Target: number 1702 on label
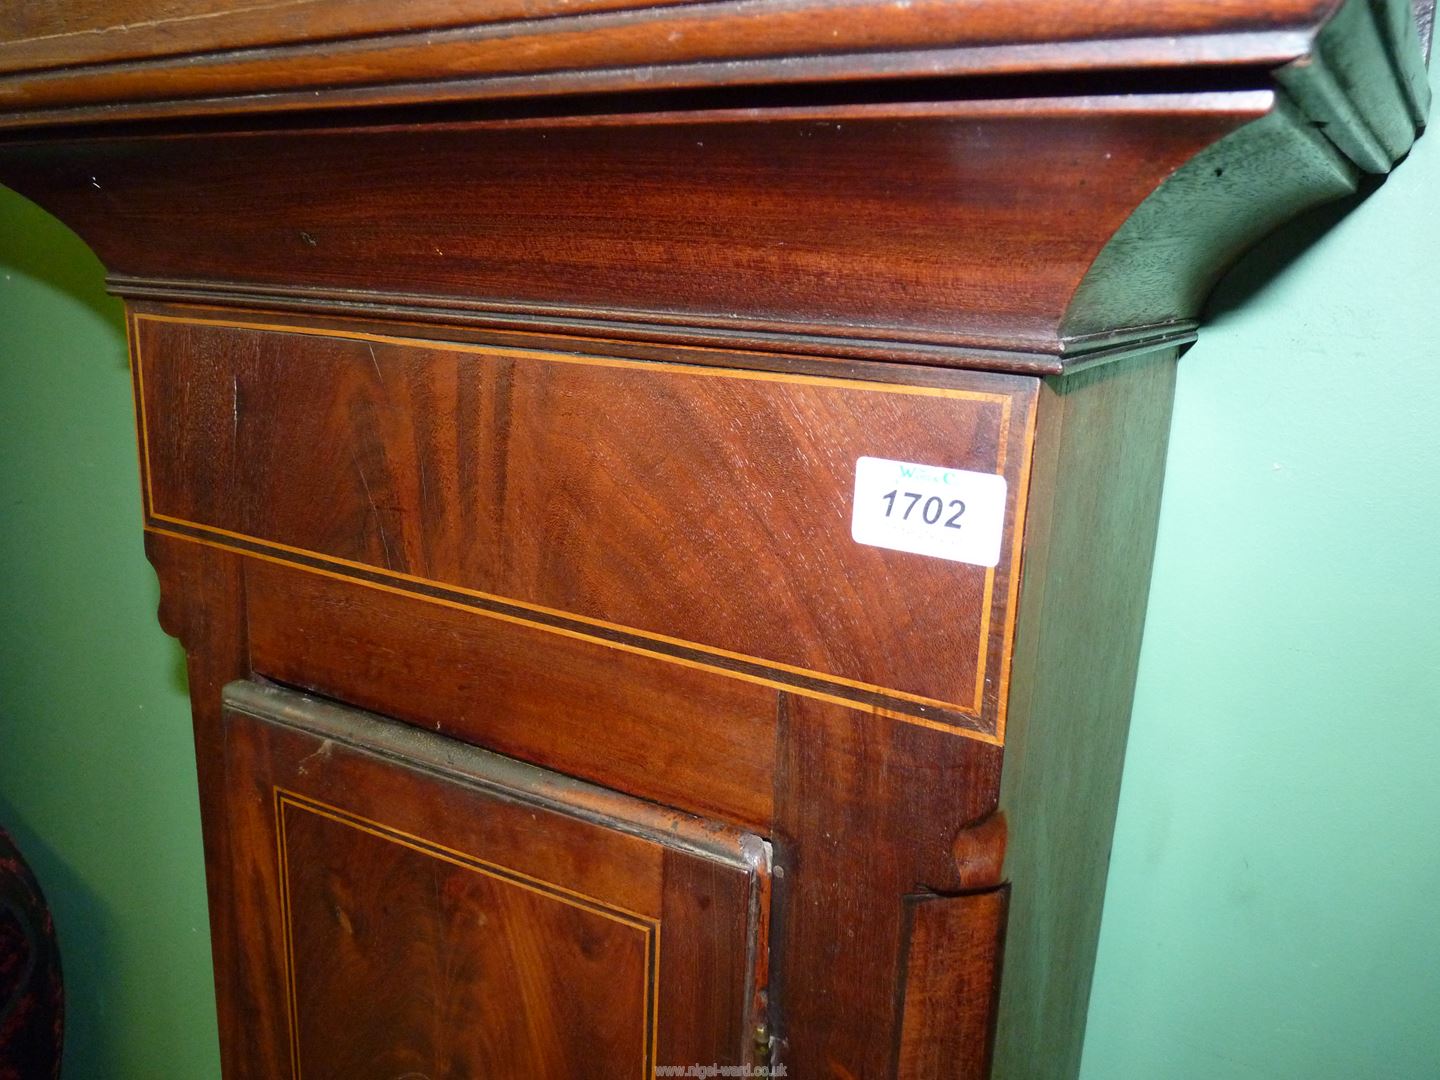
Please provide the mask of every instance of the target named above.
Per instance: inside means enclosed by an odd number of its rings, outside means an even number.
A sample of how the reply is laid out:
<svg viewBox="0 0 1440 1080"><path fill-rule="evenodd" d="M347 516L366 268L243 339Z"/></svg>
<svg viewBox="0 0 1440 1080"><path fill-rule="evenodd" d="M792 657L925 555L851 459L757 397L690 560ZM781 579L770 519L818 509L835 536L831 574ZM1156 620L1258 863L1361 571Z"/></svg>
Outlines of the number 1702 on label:
<svg viewBox="0 0 1440 1080"><path fill-rule="evenodd" d="M851 537L858 543L991 568L999 562L1004 523L1007 486L1005 478L999 475L863 456L857 462Z"/></svg>

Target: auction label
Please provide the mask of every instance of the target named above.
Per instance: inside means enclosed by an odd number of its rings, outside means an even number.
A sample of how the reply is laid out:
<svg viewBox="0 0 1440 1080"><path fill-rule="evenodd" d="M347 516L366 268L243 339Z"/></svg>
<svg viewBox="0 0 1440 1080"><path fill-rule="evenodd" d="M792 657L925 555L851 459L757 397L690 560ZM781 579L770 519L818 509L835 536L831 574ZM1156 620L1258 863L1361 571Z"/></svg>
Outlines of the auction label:
<svg viewBox="0 0 1440 1080"><path fill-rule="evenodd" d="M999 562L1004 527L1007 486L1004 476L863 456L857 460L851 535L857 543L992 568Z"/></svg>

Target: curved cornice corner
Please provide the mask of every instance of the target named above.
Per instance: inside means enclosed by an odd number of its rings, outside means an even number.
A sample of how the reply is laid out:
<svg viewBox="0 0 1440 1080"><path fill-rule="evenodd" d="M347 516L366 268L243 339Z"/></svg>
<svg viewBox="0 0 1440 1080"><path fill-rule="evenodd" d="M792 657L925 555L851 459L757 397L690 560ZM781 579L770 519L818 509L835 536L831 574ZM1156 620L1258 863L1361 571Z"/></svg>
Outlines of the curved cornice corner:
<svg viewBox="0 0 1440 1080"><path fill-rule="evenodd" d="M1385 174L1407 153L1424 126L1430 103L1426 66L1429 18L1434 0L1412 6L1409 0L1346 0L1317 34L1311 51L1275 70L1275 105L1266 115L1228 134L1175 170L1143 201L1103 247L1075 292L1059 330L1066 355L1082 354L1130 327L1160 328L1193 322L1218 278L1255 242L1298 214L1356 191L1361 174Z"/></svg>

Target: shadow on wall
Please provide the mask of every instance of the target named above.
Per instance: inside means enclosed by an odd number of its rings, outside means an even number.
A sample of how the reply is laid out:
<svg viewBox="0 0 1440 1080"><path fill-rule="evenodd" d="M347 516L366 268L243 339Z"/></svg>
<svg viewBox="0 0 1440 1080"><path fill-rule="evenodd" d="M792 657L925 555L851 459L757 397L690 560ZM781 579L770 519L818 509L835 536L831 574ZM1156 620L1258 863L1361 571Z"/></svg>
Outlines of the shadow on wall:
<svg viewBox="0 0 1440 1080"><path fill-rule="evenodd" d="M0 648L0 819L24 851L54 911L67 994L64 1077L70 1080L149 1076L217 1077L209 946L182 649L153 623L159 588L141 552L138 485L122 302L105 293L103 266L76 235L36 205L0 187Z"/></svg>
<svg viewBox="0 0 1440 1080"><path fill-rule="evenodd" d="M1356 192L1351 195L1301 214L1256 243L1230 267L1217 283L1206 301L1201 317L1201 326L1214 326L1230 315L1253 305L1270 284L1281 277L1306 251L1312 249L1335 227L1375 193L1385 183L1386 176L1365 175L1360 178Z"/></svg>
<svg viewBox="0 0 1440 1080"><path fill-rule="evenodd" d="M124 316L123 301L105 292L102 272L97 272L98 265L93 254L74 233L37 205L7 189L1 189L6 197L0 199L0 272L17 271L68 296L114 327L123 336Z"/></svg>
<svg viewBox="0 0 1440 1080"><path fill-rule="evenodd" d="M109 962L109 944L115 932L112 918L102 900L86 886L83 880L4 797L0 797L0 825L4 825L42 885L61 940L61 966L64 983L66 1023L64 1054L67 1061L114 1061L114 1048L108 1044L110 1025L88 1023L70 1024L71 1016L86 1018L100 1015L106 1009L102 991ZM82 940L85 948L66 948L66 943ZM73 932L83 926L83 933Z"/></svg>

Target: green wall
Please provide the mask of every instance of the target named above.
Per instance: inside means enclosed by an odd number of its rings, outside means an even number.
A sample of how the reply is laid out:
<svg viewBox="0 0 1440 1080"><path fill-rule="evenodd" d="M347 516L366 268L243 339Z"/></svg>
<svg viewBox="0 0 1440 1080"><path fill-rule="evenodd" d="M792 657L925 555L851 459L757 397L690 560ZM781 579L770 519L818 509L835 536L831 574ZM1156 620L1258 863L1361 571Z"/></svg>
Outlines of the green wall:
<svg viewBox="0 0 1440 1080"><path fill-rule="evenodd" d="M1234 269L1217 291L1200 343L1182 360L1155 566L1087 1035L1083 1080L1433 1080L1440 1077L1440 441L1434 380L1440 294L1440 134L1423 138L1399 169L1348 214L1328 213L1284 230Z"/></svg>
<svg viewBox="0 0 1440 1080"><path fill-rule="evenodd" d="M1394 176L1342 220L1332 213L1287 230L1225 279L1201 343L1183 360L1161 532L1085 1057L1084 1080L1347 1080L1440 1077L1440 518L1440 460L1429 397L1440 252L1440 140L1432 136ZM57 913L70 990L67 1078L207 1078L217 1073L194 773L179 651L154 622L157 588L141 550L136 464L118 306L100 293L101 268L73 236L16 196L0 191L0 728L0 817L27 849Z"/></svg>
<svg viewBox="0 0 1440 1080"><path fill-rule="evenodd" d="M181 652L155 623L158 588L142 550L138 471L120 305L103 294L101 266L70 232L13 194L0 188L0 823L12 832L32 863L56 915L67 985L67 1080L198 1080L219 1074L197 800Z"/></svg>

